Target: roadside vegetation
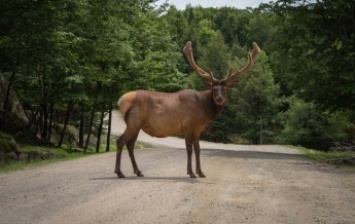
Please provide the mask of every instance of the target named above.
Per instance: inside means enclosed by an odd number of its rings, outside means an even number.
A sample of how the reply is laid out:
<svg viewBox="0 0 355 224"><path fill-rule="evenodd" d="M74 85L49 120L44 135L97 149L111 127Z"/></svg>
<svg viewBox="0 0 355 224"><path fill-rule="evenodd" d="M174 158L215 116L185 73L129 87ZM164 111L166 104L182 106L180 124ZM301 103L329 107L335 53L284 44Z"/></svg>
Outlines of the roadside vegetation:
<svg viewBox="0 0 355 224"><path fill-rule="evenodd" d="M4 172L23 169L27 168L40 166L62 161L71 160L94 155L97 155L96 149L94 147L90 147L85 151L79 148L73 147L73 145L64 145L60 148L54 146L28 145L24 145L20 146L12 140L12 149L5 152L4 148L10 145L5 146L4 141L1 141L1 135L0 137L0 148L3 150L0 150L0 172ZM137 142L135 147L138 149L148 148L153 147L149 143ZM116 150L115 141L114 139L111 139L111 143L109 148L112 152ZM101 146L99 152L100 153L106 153L106 146Z"/></svg>
<svg viewBox="0 0 355 224"><path fill-rule="evenodd" d="M89 151L85 153L72 153L67 150L63 148L51 147L39 147L27 146L29 147L24 146L26 147L21 147L21 151L20 152L26 151L35 152L39 154L51 154L51 158L45 157L40 157L35 159L31 161L25 160L24 161L14 160L13 161L8 163L0 164L0 172L4 172L24 169L27 168L40 166L62 161L70 160L80 158L91 155L96 154L95 152Z"/></svg>
<svg viewBox="0 0 355 224"><path fill-rule="evenodd" d="M338 167L351 167L355 168L355 152L353 151L328 151L328 152L311 149L306 148L302 147L294 147L292 148L297 148L303 155L312 160L315 161L322 163L327 163L335 165Z"/></svg>
<svg viewBox="0 0 355 224"><path fill-rule="evenodd" d="M131 0L127 1L107 0L63 0L59 1L45 0L30 1L20 0L2 0L0 4L0 96L0 132L4 133L4 139L10 139L0 151L8 153L12 140L25 148L29 145L53 147L51 151L69 149L91 153L111 150L111 120L118 98L125 92L138 89L171 92L189 88L200 90L205 89L200 79L189 67L181 51L187 41L192 41L196 63L205 69L210 69L217 78L225 77L231 69L239 68L245 64L253 42L258 43L262 51L256 62L249 72L240 78L238 86L229 91L227 104L221 114L204 131L201 138L209 141L240 144L279 144L300 146L321 151L319 155L330 155L334 152L355 152L355 2L347 0L308 1L304 0L278 0L260 5L256 8L238 9L229 7L209 8L187 5L183 11L167 3L157 7L157 0ZM10 153L10 157L17 157L16 153Z"/></svg>

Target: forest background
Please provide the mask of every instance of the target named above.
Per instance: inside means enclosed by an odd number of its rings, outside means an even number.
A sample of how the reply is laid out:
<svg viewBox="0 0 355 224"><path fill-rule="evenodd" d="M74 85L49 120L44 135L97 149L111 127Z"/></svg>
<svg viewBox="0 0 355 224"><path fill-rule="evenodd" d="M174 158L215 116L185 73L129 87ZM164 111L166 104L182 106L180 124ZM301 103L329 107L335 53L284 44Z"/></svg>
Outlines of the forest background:
<svg viewBox="0 0 355 224"><path fill-rule="evenodd" d="M117 109L117 100L125 92L138 89L172 92L189 88L200 90L205 89L198 75L194 74L182 54L182 49L187 41L192 41L196 62L203 68L210 69L217 78L225 77L231 68L238 69L244 65L253 42L257 42L263 51L250 71L241 78L238 86L230 90L227 105L221 114L204 132L202 138L211 141L241 144L290 144L326 150L338 145L354 145L355 123L355 0L280 0L260 5L256 8L238 9L229 7L207 8L187 6L183 11L164 3L158 7L155 0L8 0L0 0L0 74L3 87L0 103L0 132L16 135L18 141L23 141L30 136L39 138L46 142L51 140L53 133L61 133L56 145L61 146L67 137L68 127L76 127L79 133L78 147L87 148L91 134L97 137L97 148L106 141L101 138L104 124L110 130L112 110ZM26 114L26 118L13 113L14 101L10 100L15 93ZM110 131L107 136L107 150L109 146ZM107 115L108 123L103 122Z"/></svg>

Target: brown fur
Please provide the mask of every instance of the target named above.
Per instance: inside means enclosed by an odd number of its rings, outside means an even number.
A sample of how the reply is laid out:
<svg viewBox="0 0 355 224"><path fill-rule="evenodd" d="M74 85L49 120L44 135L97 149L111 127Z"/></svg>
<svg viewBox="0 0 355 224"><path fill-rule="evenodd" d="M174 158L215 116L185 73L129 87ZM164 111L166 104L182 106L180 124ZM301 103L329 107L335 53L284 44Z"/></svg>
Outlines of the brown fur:
<svg viewBox="0 0 355 224"><path fill-rule="evenodd" d="M222 110L223 106L214 104L213 90L204 91L184 90L174 93L153 92L149 91L139 90L126 93L119 99L118 104L120 111L124 118L127 125L126 129L122 136L117 141L117 145L118 149L115 172L120 177L124 177L120 169L120 160L123 146L126 144L131 158L135 174L139 176L144 176L139 170L135 161L133 150L134 144L140 130L141 130L154 137L181 136L185 137L188 155L188 163L187 172L191 177L195 177L191 167L191 158L193 145L196 156L196 172L201 177L205 177L201 169L199 158L200 150L198 141L201 133L205 127ZM225 91L221 91L217 94L223 95ZM222 86L221 90L226 90Z"/></svg>
<svg viewBox="0 0 355 224"><path fill-rule="evenodd" d="M205 125L215 117L220 109L209 104L212 102L212 95L211 91L198 92L191 90L184 90L174 93L151 92L151 91L138 90L127 93L122 96L119 101L119 108L126 121L126 123L130 116L138 126L139 123L139 128L154 137L164 137L178 135L184 135L190 130L198 130L203 129ZM170 119L173 114L174 119Z"/></svg>
<svg viewBox="0 0 355 224"><path fill-rule="evenodd" d="M124 177L120 167L122 148L126 145L130 156L134 171L137 176L143 176L142 172L138 169L134 154L134 146L140 130L141 130L154 137L163 137L180 135L185 138L187 154L187 174L194 178L196 176L192 170L191 160L194 149L196 160L196 172L200 178L205 176L201 169L200 158L200 150L199 141L200 135L206 125L218 115L224 106L226 100L228 88L234 87L237 83L237 77L249 70L260 50L256 43L253 44L253 54L249 55L248 64L242 69L230 74L226 79L220 80L215 79L211 73L208 74L195 64L192 53L191 42L188 42L184 48L184 52L192 68L199 74L203 81L210 89L205 91L184 90L174 93L170 93L156 92L141 90L129 92L125 94L119 99L118 104L120 111L124 118L127 126L125 131L117 141L117 150L115 172L119 178Z"/></svg>

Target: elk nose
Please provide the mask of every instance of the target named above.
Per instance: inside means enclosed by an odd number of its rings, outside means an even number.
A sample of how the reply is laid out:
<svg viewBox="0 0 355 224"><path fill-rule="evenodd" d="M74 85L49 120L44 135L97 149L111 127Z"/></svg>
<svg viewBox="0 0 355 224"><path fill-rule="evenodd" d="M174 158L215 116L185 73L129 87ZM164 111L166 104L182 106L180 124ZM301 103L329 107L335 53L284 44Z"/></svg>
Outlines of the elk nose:
<svg viewBox="0 0 355 224"><path fill-rule="evenodd" d="M216 103L218 104L222 104L223 102L223 97L219 96L217 97L216 98Z"/></svg>

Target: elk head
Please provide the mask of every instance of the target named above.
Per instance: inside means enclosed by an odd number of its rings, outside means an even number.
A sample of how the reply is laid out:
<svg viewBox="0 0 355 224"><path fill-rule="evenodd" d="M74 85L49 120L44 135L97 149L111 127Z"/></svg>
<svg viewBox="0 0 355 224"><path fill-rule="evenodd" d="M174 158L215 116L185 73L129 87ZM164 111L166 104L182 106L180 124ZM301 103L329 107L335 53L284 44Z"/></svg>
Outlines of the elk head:
<svg viewBox="0 0 355 224"><path fill-rule="evenodd" d="M183 51L187 58L189 63L193 70L197 72L206 86L212 90L213 97L215 105L223 105L226 99L228 89L234 87L238 84L239 77L243 74L247 72L252 66L254 62L260 51L259 47L254 41L253 45L253 49L252 53L248 55L248 61L246 65L242 68L238 70L233 72L233 69L231 69L229 75L225 78L221 80L215 79L211 71L207 72L200 68L195 62L193 55L192 44L189 40L184 47Z"/></svg>

